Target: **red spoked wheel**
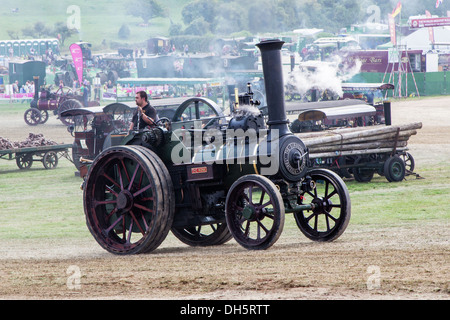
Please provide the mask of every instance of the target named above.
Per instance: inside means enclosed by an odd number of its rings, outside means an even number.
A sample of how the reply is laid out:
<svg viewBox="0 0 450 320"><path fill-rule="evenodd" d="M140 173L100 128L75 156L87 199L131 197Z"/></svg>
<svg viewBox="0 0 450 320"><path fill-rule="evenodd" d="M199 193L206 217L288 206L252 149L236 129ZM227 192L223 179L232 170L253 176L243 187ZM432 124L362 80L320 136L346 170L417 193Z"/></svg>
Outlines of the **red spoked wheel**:
<svg viewBox="0 0 450 320"><path fill-rule="evenodd" d="M41 111L36 108L30 108L26 110L24 114L24 120L28 125L33 126L37 125L37 124L41 123Z"/></svg>
<svg viewBox="0 0 450 320"><path fill-rule="evenodd" d="M115 254L132 254L147 253L157 248L167 236L173 221L174 204L173 188L167 168L159 161L155 160L156 155L149 150L143 151L143 147L133 146L121 146L107 149L95 159L91 166L84 188L84 206L87 224L91 233L99 244L108 251Z"/></svg>

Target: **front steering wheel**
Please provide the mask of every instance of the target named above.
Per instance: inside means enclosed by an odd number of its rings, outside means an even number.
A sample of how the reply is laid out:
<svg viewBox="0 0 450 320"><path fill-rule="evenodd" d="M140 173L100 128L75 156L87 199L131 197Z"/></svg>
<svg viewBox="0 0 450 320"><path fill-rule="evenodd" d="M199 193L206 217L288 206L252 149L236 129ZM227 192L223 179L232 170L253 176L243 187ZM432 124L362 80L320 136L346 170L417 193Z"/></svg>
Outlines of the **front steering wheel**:
<svg viewBox="0 0 450 320"><path fill-rule="evenodd" d="M166 128L168 130L172 129L171 128L171 120L169 118L165 117L162 117L154 123L156 124L154 125Z"/></svg>

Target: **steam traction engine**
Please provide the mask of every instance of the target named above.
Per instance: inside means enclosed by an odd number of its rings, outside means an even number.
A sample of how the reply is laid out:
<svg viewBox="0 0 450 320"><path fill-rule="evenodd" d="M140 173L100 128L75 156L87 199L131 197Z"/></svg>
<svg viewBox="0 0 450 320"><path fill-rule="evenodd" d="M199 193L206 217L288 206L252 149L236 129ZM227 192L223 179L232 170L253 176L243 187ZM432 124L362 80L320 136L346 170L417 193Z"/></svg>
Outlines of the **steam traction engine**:
<svg viewBox="0 0 450 320"><path fill-rule="evenodd" d="M281 64L281 49L283 42L276 40L267 40L257 45L261 51L267 97L268 111L267 130L257 115L250 113L240 113L225 124L216 119L211 119L206 123L194 121L192 127L186 123L166 122L156 127L136 132L129 137L127 145L109 147L97 156L91 164L85 180L83 198L87 225L94 238L104 249L116 254L134 254L150 252L158 247L170 231L183 242L192 246L220 245L233 238L246 249L266 249L275 243L282 232L286 213L292 213L299 228L308 238L317 241L331 241L338 238L349 224L351 207L348 191L342 179L334 173L325 169L311 169L307 149L301 140L290 132L285 116L284 95ZM191 112L200 113L199 107Z"/></svg>
<svg viewBox="0 0 450 320"><path fill-rule="evenodd" d="M28 125L33 126L45 123L49 117L49 111L53 111L53 114L58 116L58 117L62 123L68 126L74 124L73 118L69 117L61 117L61 113L67 110L83 107L83 99L82 95L78 95L73 93L71 88L67 87L58 88L55 92L42 88L40 95L39 92L39 77L34 77L35 91L34 99L30 102L30 108L25 111L24 116L24 120ZM97 106L100 104L96 101L89 101L87 106Z"/></svg>

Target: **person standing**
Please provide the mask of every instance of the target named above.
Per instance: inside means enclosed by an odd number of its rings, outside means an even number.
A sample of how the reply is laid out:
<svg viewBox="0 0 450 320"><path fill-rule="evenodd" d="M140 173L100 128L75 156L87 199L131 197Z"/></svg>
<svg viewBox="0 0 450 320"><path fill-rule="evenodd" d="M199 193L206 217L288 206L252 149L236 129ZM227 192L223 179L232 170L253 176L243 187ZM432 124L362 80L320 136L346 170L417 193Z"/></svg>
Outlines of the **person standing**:
<svg viewBox="0 0 450 320"><path fill-rule="evenodd" d="M81 82L80 92L81 92L83 99L83 106L86 107L88 106L88 88L86 84L86 82Z"/></svg>
<svg viewBox="0 0 450 320"><path fill-rule="evenodd" d="M147 126L154 126L157 121L159 120L156 109L150 105L146 91L138 91L135 96L135 101L137 106L137 110L134 114L129 127L129 131L143 129Z"/></svg>

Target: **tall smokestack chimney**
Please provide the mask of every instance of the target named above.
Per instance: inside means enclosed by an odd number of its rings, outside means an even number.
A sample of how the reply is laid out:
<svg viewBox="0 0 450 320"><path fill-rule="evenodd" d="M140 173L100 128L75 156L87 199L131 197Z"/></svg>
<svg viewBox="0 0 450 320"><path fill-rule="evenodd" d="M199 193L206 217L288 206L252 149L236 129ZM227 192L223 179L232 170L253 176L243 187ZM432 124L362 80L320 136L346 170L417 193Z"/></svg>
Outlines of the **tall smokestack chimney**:
<svg viewBox="0 0 450 320"><path fill-rule="evenodd" d="M279 129L279 137L291 133L288 127L289 122L286 117L284 97L284 87L281 56L281 49L284 43L284 42L277 39L263 41L256 45L261 50L261 55L264 78L265 82L266 96L268 111L268 125L270 129Z"/></svg>
<svg viewBox="0 0 450 320"><path fill-rule="evenodd" d="M33 76L34 86L34 91L35 89L34 95L34 99L37 101L39 98L39 76Z"/></svg>

